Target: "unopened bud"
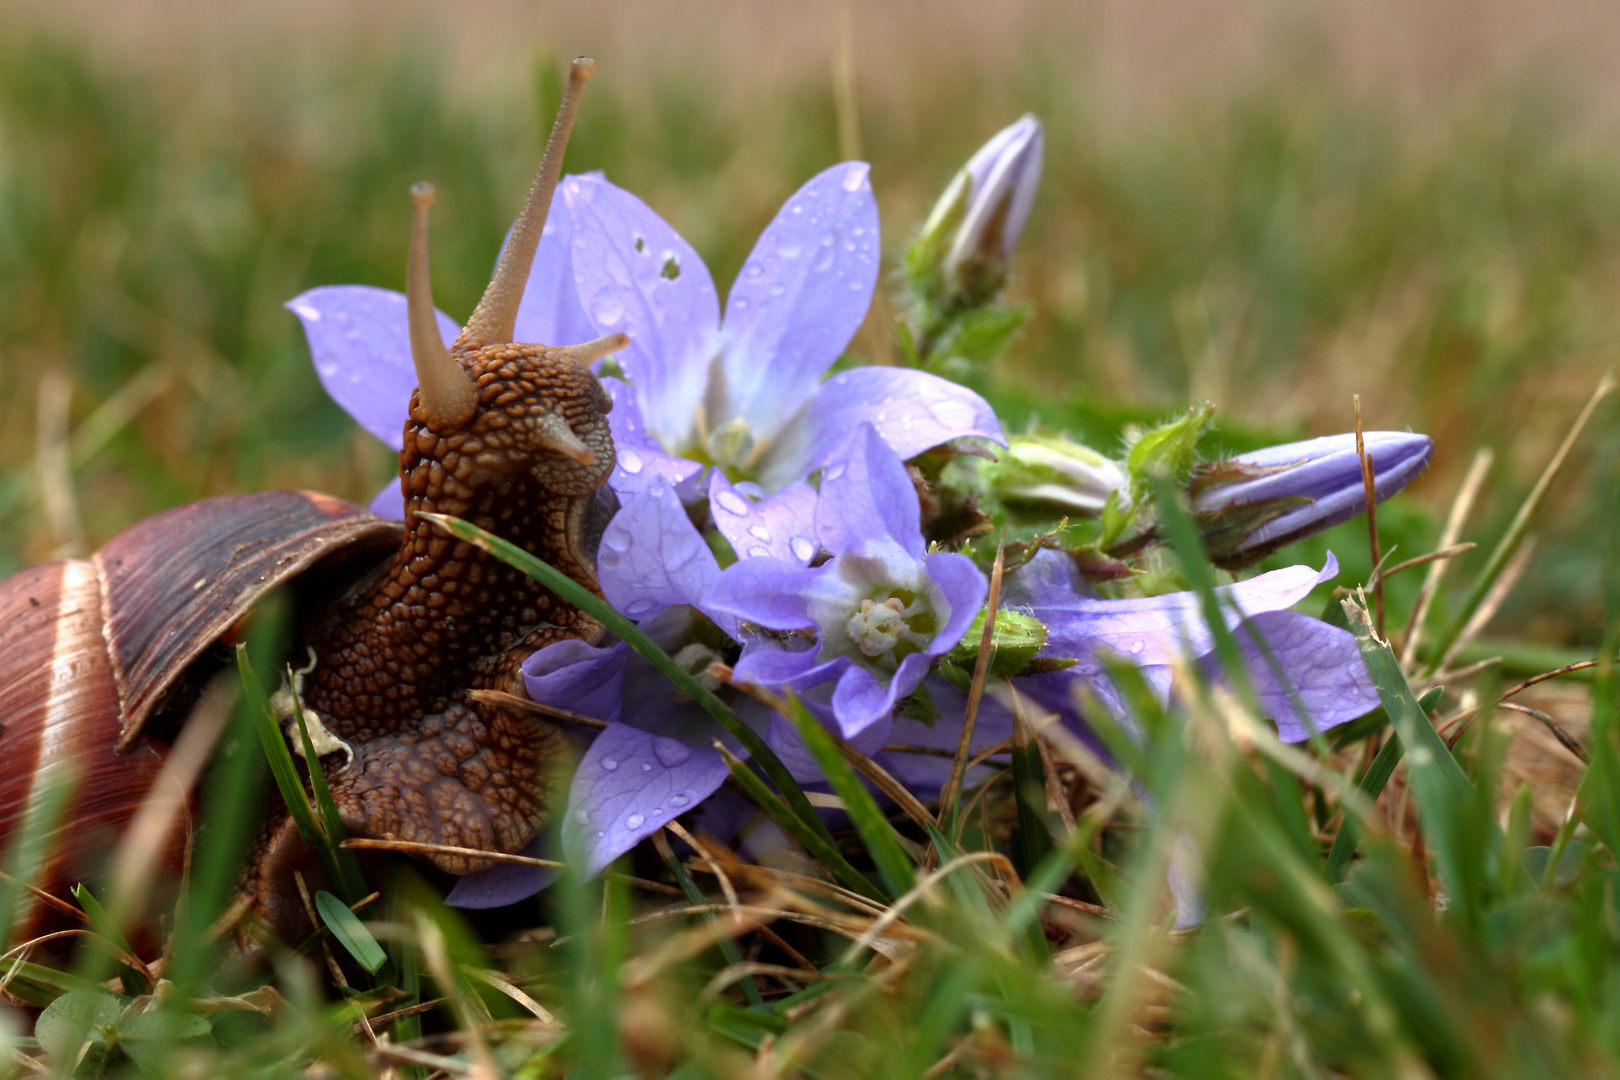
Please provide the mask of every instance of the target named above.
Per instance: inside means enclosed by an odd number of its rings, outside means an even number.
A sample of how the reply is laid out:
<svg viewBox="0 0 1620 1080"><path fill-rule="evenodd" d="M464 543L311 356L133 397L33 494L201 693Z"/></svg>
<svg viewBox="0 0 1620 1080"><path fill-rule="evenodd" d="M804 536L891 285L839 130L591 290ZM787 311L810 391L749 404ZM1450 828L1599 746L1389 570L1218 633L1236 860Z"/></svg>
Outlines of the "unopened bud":
<svg viewBox="0 0 1620 1080"><path fill-rule="evenodd" d="M1103 454L1058 435L1038 432L1010 437L1007 449L998 453L998 460L984 468L983 475L992 494L1005 504L1067 516L1095 517L1100 514L1111 493L1126 486L1126 475L1121 466Z"/></svg>
<svg viewBox="0 0 1620 1080"><path fill-rule="evenodd" d="M1365 486L1353 432L1277 446L1199 467L1188 488L1191 507L1202 528L1214 562L1230 569L1248 564L1275 549L1344 522L1366 511ZM1379 503L1402 489L1427 465L1433 449L1429 436L1400 432L1369 432L1362 437L1373 467L1375 500Z"/></svg>

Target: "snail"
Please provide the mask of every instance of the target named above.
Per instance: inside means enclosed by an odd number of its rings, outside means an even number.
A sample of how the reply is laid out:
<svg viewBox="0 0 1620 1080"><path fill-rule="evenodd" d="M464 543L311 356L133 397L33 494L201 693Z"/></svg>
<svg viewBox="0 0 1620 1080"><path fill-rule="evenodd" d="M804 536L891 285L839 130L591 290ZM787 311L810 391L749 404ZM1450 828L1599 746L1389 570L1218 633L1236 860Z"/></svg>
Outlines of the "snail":
<svg viewBox="0 0 1620 1080"><path fill-rule="evenodd" d="M11 764L0 786L0 850L10 844L59 776L76 778L67 813L48 839L36 883L49 893L96 876L157 777L169 743L201 699L199 689L221 664L219 644L273 589L288 588L301 598L292 649L314 661L297 675L303 706L325 732L320 762L349 834L510 853L526 844L551 812L551 767L569 752L560 730L479 690L525 696L519 666L536 649L567 637L597 642L601 625L517 571L443 532L418 514L428 510L466 519L528 550L596 592L595 545L614 503L606 482L616 461L606 418L612 403L588 365L628 344L623 334L563 347L513 342L517 311L555 189L579 98L595 62L577 58L536 178L483 298L451 347L438 334L429 276L428 218L435 191L424 183L410 189L414 208L407 281L410 342L417 378L400 455L404 523L386 520L332 496L291 490L215 498L182 506L133 524L86 559L41 564L0 582L0 751ZM293 874L311 860L286 814L264 822L242 878L242 900L270 931L292 941L308 926ZM480 869L487 861L448 853L429 860L454 875ZM12 936L39 927L49 908L31 899Z"/></svg>

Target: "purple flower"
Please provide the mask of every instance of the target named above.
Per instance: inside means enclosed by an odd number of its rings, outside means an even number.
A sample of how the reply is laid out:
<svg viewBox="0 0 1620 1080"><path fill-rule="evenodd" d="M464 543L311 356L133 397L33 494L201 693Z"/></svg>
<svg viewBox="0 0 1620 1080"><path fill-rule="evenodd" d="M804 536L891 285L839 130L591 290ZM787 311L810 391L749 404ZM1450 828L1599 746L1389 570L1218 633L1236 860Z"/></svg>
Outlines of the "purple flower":
<svg viewBox="0 0 1620 1080"><path fill-rule="evenodd" d="M947 304L980 304L992 298L1005 282L1010 260L1029 218L1038 189L1044 154L1044 136L1040 121L1029 113L988 140L969 160L937 202L924 225L912 255L917 270L925 280L936 280L942 295L938 298Z"/></svg>
<svg viewBox="0 0 1620 1080"><path fill-rule="evenodd" d="M1075 659L1075 667L1017 680L1021 689L1062 715L1077 720L1078 680L1121 719L1129 717L1108 673L1107 663L1123 661L1137 665L1162 700L1169 700L1172 665L1183 658L1202 663L1212 675L1218 675L1214 639L1195 593L1183 592L1139 599L1107 600L1086 596L1067 557L1045 550L1007 579L1002 604L1041 620L1049 630L1048 644L1039 656ZM1314 618L1287 610L1339 571L1331 552L1320 573L1307 566L1289 567L1218 589L1225 622L1236 638L1262 710L1274 720L1284 741L1296 742L1376 709L1380 701L1362 662L1353 635Z"/></svg>
<svg viewBox="0 0 1620 1080"><path fill-rule="evenodd" d="M769 555L745 559L724 571L703 600L707 609L776 633L750 635L735 671L741 680L800 689L836 680L830 704L844 736L853 738L891 714L897 701L915 690L932 662L955 645L982 604L987 586L982 574L967 556L925 552L917 494L900 459L870 424L862 424L824 473L813 520L818 545L833 557L815 569Z"/></svg>
<svg viewBox="0 0 1620 1080"><path fill-rule="evenodd" d="M410 348L405 294L396 291L361 285L318 286L299 295L285 304L301 321L318 375L327 393L361 426L396 451L401 449L411 393L417 382ZM588 340L591 329L578 300L571 261L571 224L567 214L548 214L517 317L515 340L556 345ZM384 517L403 518L403 501L398 481L392 479L372 502L372 511ZM437 318L446 347L453 343L461 328L441 311Z"/></svg>
<svg viewBox="0 0 1620 1080"><path fill-rule="evenodd" d="M1342 434L1272 447L1200 467L1189 487L1193 512L1198 517L1216 564L1231 567L1249 564L1273 550L1350 519L1366 511L1365 487L1354 434ZM1404 488L1427 465L1433 449L1429 436L1400 432L1372 432L1364 434L1364 444L1373 464L1375 498L1379 503Z"/></svg>
<svg viewBox="0 0 1620 1080"><path fill-rule="evenodd" d="M864 162L847 162L822 172L792 195L756 244L729 295L723 322L714 284L701 258L667 223L636 197L596 176L570 177L562 187L572 217L574 273L584 310L595 326L629 331L633 344L618 358L630 382L615 389L612 419L632 425L628 438L613 428L621 459L611 482L621 494L633 494L655 475L677 484L697 474L700 461L713 462L734 479L757 482L759 488L730 490L736 503L790 486L826 464L829 453L853 426L868 421L903 459L960 435L1003 440L994 413L978 395L958 385L917 371L866 366L822 380L867 314L878 272L880 243L877 213Z"/></svg>

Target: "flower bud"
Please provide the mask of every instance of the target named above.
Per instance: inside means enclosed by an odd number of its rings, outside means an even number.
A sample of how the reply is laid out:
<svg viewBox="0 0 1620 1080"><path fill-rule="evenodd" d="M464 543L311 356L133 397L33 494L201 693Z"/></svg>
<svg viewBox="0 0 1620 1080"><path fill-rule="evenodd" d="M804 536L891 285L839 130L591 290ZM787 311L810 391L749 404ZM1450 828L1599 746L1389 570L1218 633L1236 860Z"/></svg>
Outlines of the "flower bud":
<svg viewBox="0 0 1620 1080"><path fill-rule="evenodd" d="M1252 563L1271 551L1355 517L1366 510L1365 486L1353 432L1276 446L1199 467L1188 489L1191 507L1203 529L1214 563L1232 569ZM1428 436L1402 432L1371 432L1364 435L1364 446L1373 463L1375 499L1380 502L1404 488L1429 462L1433 442Z"/></svg>
<svg viewBox="0 0 1620 1080"><path fill-rule="evenodd" d="M983 145L960 171L934 207L908 259L914 278L934 278L946 304L972 306L984 304L994 297L1005 282L1011 256L1026 225L1039 184L1044 148L1042 124L1028 113Z"/></svg>
<svg viewBox="0 0 1620 1080"><path fill-rule="evenodd" d="M1008 506L1074 517L1095 517L1101 512L1110 494L1126 486L1126 475L1122 467L1103 454L1058 435L1037 432L1010 437L1007 449L998 454L998 460L984 467L982 474L992 495Z"/></svg>

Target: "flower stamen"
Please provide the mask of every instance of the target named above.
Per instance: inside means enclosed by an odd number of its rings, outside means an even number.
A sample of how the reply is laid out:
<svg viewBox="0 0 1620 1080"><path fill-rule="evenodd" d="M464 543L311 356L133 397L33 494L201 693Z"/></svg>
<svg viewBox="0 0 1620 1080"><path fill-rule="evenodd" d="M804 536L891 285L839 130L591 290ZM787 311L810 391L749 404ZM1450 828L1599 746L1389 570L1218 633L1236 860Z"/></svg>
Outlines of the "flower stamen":
<svg viewBox="0 0 1620 1080"><path fill-rule="evenodd" d="M846 630L865 656L876 658L889 652L910 633L910 627L904 620L906 606L899 598L891 596L880 603L870 599L863 600L859 610L848 621Z"/></svg>

